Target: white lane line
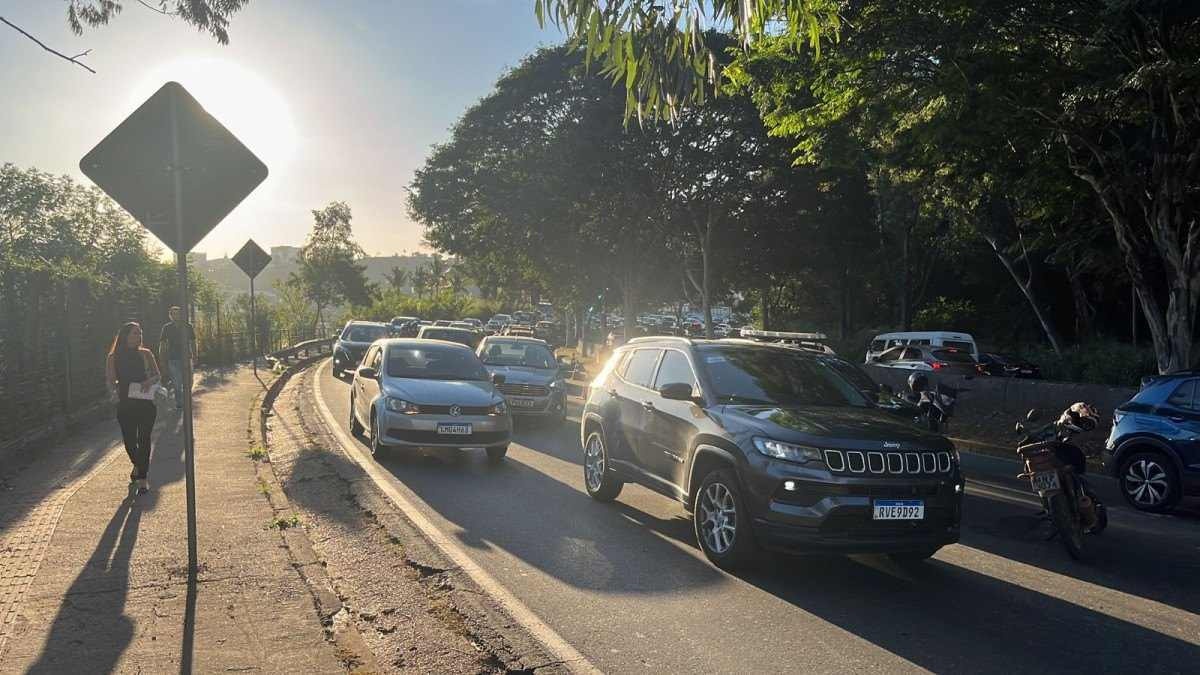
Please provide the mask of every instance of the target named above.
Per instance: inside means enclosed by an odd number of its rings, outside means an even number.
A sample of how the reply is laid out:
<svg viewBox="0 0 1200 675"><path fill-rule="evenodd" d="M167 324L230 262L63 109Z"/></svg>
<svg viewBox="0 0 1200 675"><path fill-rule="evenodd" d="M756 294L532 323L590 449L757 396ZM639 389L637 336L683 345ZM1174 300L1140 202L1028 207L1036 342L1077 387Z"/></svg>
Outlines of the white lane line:
<svg viewBox="0 0 1200 675"><path fill-rule="evenodd" d="M571 671L581 673L601 673L598 669L494 578L472 560L463 548L438 528L408 499L394 485L398 480L363 452L356 441L343 429L324 401L321 381L331 362L327 359L315 371L313 381L317 407L328 427L342 446L344 453L358 464L389 499L400 508L415 526L486 593L493 597L510 616L546 648L548 652Z"/></svg>

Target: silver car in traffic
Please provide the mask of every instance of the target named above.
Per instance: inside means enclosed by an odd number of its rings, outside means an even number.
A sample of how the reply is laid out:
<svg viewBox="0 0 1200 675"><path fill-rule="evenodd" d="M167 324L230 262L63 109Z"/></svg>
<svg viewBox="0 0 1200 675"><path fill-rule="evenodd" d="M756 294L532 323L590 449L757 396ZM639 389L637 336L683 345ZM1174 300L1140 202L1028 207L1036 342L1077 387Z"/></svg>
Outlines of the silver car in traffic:
<svg viewBox="0 0 1200 675"><path fill-rule="evenodd" d="M497 386L507 400L510 412L515 416L535 416L552 420L563 420L566 410L566 400L562 369L546 342L535 338L505 335L485 337L480 343L477 352L484 366L495 376L501 376L505 379Z"/></svg>
<svg viewBox="0 0 1200 675"><path fill-rule="evenodd" d="M484 448L490 460L498 461L506 455L513 425L504 396L496 388L505 378L490 374L471 349L460 344L436 340L396 338L377 341L369 348L351 382L350 405L350 429L355 436L369 435L372 454L377 455L390 447Z"/></svg>

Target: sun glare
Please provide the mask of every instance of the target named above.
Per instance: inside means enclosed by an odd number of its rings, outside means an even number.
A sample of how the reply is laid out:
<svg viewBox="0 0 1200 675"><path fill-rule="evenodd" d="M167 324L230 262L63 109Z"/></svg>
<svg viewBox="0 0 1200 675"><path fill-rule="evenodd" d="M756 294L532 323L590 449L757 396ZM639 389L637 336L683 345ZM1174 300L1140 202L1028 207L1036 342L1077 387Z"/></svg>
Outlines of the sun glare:
<svg viewBox="0 0 1200 675"><path fill-rule="evenodd" d="M217 58L190 58L166 63L153 69L136 91L130 110L168 81L177 81L185 87L207 111L225 126L267 165L272 175L276 177L287 167L295 152L297 134L290 108L285 98L270 82L251 70L230 61Z"/></svg>

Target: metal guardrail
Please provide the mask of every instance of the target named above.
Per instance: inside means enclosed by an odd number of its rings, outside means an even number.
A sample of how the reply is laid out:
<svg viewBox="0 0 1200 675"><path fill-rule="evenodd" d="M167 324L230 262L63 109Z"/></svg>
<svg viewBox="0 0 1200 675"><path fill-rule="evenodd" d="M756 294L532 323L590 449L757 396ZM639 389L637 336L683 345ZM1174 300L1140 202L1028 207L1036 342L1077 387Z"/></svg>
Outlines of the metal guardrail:
<svg viewBox="0 0 1200 675"><path fill-rule="evenodd" d="M275 367L282 366L286 367L293 358L307 358L312 356L331 352L334 338L328 337L304 341L269 354L265 358Z"/></svg>

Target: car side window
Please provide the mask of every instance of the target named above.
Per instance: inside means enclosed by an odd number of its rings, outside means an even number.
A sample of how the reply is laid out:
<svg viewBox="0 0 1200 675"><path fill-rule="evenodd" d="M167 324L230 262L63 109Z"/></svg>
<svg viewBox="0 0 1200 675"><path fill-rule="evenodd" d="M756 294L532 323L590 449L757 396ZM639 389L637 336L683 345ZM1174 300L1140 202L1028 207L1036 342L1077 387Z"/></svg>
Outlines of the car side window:
<svg viewBox="0 0 1200 675"><path fill-rule="evenodd" d="M667 350L664 355L654 382L654 389L658 390L664 385L674 383L684 383L691 384L694 393L697 387L697 382L687 357L681 352L674 350Z"/></svg>
<svg viewBox="0 0 1200 675"><path fill-rule="evenodd" d="M906 348L900 358L902 360L922 360L922 354L921 350L912 348Z"/></svg>
<svg viewBox="0 0 1200 675"><path fill-rule="evenodd" d="M1193 411L1197 409L1195 405L1195 398L1196 379L1190 379L1181 383L1167 399L1167 405L1183 410Z"/></svg>
<svg viewBox="0 0 1200 675"><path fill-rule="evenodd" d="M654 368L662 349L638 349L633 352L625 369L624 379L633 384L649 388L654 374Z"/></svg>
<svg viewBox="0 0 1200 675"><path fill-rule="evenodd" d="M893 348L881 353L877 360L880 362L889 362L897 360L903 349Z"/></svg>

